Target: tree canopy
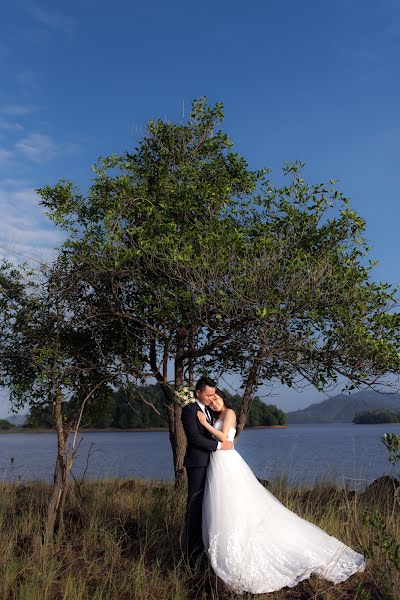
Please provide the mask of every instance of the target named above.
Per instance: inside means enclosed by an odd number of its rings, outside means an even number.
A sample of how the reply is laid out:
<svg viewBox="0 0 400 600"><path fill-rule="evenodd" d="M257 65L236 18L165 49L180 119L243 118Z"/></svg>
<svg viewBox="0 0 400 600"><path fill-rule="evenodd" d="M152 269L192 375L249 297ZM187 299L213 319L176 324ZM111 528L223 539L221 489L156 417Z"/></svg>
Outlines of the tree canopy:
<svg viewBox="0 0 400 600"><path fill-rule="evenodd" d="M252 400L260 383L276 380L291 386L308 381L320 389L343 379L349 388L381 383L389 374L398 373L400 365L400 315L396 312L398 292L387 283L375 283L365 235L365 223L333 182L312 184L305 182L302 163L284 165L285 184L275 185L268 169L251 170L244 158L234 151L232 142L222 130L223 105L209 106L204 98L194 102L188 119L181 123L150 121L146 132L135 150L101 159L94 168L94 181L85 195L66 179L38 190L51 219L67 233L56 265L66 316L79 314L90 356L97 352L102 366L89 372L99 375L113 368L141 385L156 379L165 396L176 477L182 479L185 438L173 390L185 381L192 385L196 376L205 372L218 379L222 372L241 377L243 393L238 425L238 434L247 421Z"/></svg>

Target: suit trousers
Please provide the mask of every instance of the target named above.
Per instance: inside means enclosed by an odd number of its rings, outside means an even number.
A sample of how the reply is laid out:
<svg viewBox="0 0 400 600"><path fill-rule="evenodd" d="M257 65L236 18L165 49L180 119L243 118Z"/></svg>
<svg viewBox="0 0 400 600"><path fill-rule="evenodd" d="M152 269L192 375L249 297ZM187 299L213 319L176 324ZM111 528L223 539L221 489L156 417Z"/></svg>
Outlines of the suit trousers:
<svg viewBox="0 0 400 600"><path fill-rule="evenodd" d="M188 493L186 517L186 529L187 551L189 561L194 562L201 554L203 550L202 531L202 505L207 472L207 467L186 467L188 482Z"/></svg>

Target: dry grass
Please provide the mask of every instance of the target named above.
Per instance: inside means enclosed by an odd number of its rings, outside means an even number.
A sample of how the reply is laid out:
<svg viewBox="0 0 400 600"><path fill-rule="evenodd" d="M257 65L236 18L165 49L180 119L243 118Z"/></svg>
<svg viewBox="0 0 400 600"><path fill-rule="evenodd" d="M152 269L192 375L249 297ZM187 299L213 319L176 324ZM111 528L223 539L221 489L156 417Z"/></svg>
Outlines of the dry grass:
<svg viewBox="0 0 400 600"><path fill-rule="evenodd" d="M176 492L171 484L159 483L131 482L120 488L121 481L84 483L81 498L72 484L66 511L66 531L57 534L53 550L46 548L43 542L43 523L49 491L47 484L0 484L0 600L204 600L229 600L237 597L226 591L206 565L191 573L184 559L182 530L185 505L185 491ZM400 600L400 576L374 542L376 535L372 529L363 523L363 516L377 508L370 502L364 503L359 495L333 487L326 483L318 485L313 490L291 489L281 481L270 489L286 506L363 553L376 548L365 573L356 575L338 586L313 578L292 589L256 597L273 600ZM383 512L387 529L396 540L400 541L400 511L384 507Z"/></svg>

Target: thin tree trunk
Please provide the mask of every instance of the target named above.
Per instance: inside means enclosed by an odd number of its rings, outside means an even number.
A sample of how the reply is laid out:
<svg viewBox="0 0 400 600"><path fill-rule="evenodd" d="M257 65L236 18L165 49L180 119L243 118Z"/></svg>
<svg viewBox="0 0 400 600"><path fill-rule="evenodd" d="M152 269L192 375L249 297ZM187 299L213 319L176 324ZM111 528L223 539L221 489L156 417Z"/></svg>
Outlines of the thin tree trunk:
<svg viewBox="0 0 400 600"><path fill-rule="evenodd" d="M75 427L75 432L71 448L69 454L67 451L67 444L69 431L65 428L62 417L62 407L63 395L60 386L57 390L54 405L54 415L56 424L57 438L57 459L55 469L53 490L48 509L48 515L46 532L49 542L53 539L56 526L61 531L64 527L64 510L68 489L68 479L79 445L76 446L76 438L80 425L84 409L87 402L101 385L109 378L100 381L85 397L80 408L79 417Z"/></svg>
<svg viewBox="0 0 400 600"><path fill-rule="evenodd" d="M189 357L188 362L188 378L189 386L192 387L194 386L194 359L192 355L194 336L194 330L193 326L192 326L189 333L188 340Z"/></svg>
<svg viewBox="0 0 400 600"><path fill-rule="evenodd" d="M58 508L58 513L56 523L58 530L64 530L64 511L66 499L68 491L68 477L72 467L72 457L66 457L66 462L63 474L63 482L60 500ZM65 446L67 442L67 436L65 439Z"/></svg>
<svg viewBox="0 0 400 600"><path fill-rule="evenodd" d="M245 426L253 397L254 390L258 382L258 375L261 361L264 354L264 348L260 348L255 358L254 359L248 375L242 400L241 408L236 428L236 438L238 437Z"/></svg>
<svg viewBox="0 0 400 600"><path fill-rule="evenodd" d="M170 440L173 452L175 476L175 486L180 487L186 479L186 474L183 463L186 450L186 437L181 420L181 416L182 408L175 404L170 404L168 408L170 424Z"/></svg>
<svg viewBox="0 0 400 600"><path fill-rule="evenodd" d="M158 382L163 392L167 405L167 410L169 429L169 438L172 451L175 476L175 483L177 488L186 480L186 473L183 464L184 457L186 449L186 438L181 420L181 413L182 409L175 403L174 390L167 384L165 384L161 381Z"/></svg>
<svg viewBox="0 0 400 600"><path fill-rule="evenodd" d="M163 353L162 374L163 381L166 385L168 382L168 372L169 350L169 340L165 338L164 345ZM164 329L164 334L166 333Z"/></svg>
<svg viewBox="0 0 400 600"><path fill-rule="evenodd" d="M176 487L180 487L186 479L186 474L183 463L186 450L186 437L181 420L181 408L175 403L174 391L168 384L166 380L166 366L164 361L163 375L160 373L157 366L155 340L154 338L150 344L150 364L156 379L162 390L167 403L168 411L169 437L173 456L173 460L175 475L175 483ZM180 328L177 333L177 344L175 362L175 387L182 385L184 378L184 360L185 346L187 338L187 330L184 328ZM164 348L164 360L168 354L168 348Z"/></svg>
<svg viewBox="0 0 400 600"><path fill-rule="evenodd" d="M54 533L56 525L60 526L60 505L66 482L66 447L67 435L63 427L62 412L62 406L63 396L61 388L57 387L53 408L56 425L57 439L57 456L55 468L53 488L47 511L46 536L47 541L51 544L53 543Z"/></svg>
<svg viewBox="0 0 400 600"><path fill-rule="evenodd" d="M186 450L186 438L181 419L181 408L175 402L170 411L173 422L174 444L175 447L174 452L175 486L180 487L184 482L186 478L186 474L183 463ZM184 359L185 345L187 337L187 330L181 327L177 333L177 346L175 362L175 386L176 388L183 384L184 378Z"/></svg>

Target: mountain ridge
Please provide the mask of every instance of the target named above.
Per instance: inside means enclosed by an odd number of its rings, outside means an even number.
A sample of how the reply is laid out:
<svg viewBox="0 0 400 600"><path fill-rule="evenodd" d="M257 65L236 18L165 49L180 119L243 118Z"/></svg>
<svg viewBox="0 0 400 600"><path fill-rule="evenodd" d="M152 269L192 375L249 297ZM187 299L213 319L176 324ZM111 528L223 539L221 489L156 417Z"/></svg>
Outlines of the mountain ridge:
<svg viewBox="0 0 400 600"><path fill-rule="evenodd" d="M17 427L22 427L26 421L27 415L25 414L13 414L5 417L3 418L6 420L14 426Z"/></svg>
<svg viewBox="0 0 400 600"><path fill-rule="evenodd" d="M351 423L356 413L367 410L387 408L400 410L400 394L396 393L390 394L384 394L370 390L362 390L352 394L339 394L335 396L327 398L320 403L312 404L304 409L288 412L287 415L289 424L312 423Z"/></svg>

